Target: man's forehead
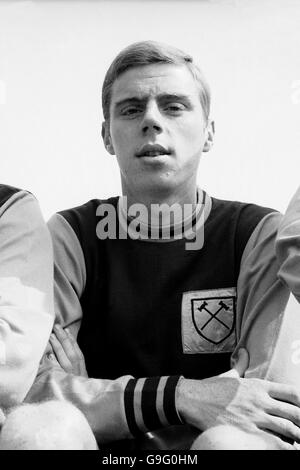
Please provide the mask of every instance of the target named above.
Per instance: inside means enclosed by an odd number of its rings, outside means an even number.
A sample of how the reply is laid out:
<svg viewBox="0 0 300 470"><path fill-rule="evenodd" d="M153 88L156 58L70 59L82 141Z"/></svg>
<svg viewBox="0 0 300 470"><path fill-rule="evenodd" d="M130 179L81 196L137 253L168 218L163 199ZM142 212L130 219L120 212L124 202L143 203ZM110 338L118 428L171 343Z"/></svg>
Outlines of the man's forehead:
<svg viewBox="0 0 300 470"><path fill-rule="evenodd" d="M198 89L194 77L186 66L182 65L164 64L152 64L146 66L131 68L117 78L113 85L112 92L112 102L114 102L134 97L143 99L149 95L161 95L166 94L191 96L198 93Z"/></svg>

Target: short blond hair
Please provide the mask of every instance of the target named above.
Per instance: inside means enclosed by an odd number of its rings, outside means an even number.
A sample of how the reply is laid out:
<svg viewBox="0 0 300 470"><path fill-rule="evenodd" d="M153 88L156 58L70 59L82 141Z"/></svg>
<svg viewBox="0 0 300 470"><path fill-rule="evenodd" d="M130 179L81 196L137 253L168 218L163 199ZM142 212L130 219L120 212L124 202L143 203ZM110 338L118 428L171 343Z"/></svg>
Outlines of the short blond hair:
<svg viewBox="0 0 300 470"><path fill-rule="evenodd" d="M206 122L209 118L210 110L211 95L209 86L203 74L198 66L193 62L193 57L178 49L172 46L153 41L144 41L131 44L120 52L113 61L108 70L105 76L102 89L102 108L105 121L110 119L110 107L113 84L119 76L129 69L154 64L165 64L184 65L189 69L198 85L199 89L200 100Z"/></svg>

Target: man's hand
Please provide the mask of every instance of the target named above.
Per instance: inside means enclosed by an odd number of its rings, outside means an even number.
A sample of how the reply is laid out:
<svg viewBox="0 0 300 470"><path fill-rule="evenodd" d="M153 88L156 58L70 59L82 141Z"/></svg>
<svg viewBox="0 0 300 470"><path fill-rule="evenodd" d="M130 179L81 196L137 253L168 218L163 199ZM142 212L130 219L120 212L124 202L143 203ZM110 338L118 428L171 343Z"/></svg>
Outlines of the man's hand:
<svg viewBox="0 0 300 470"><path fill-rule="evenodd" d="M77 375L88 377L86 369L84 357L75 339L68 329L63 329L60 325L55 325L53 332L50 336L50 343L52 347L53 352L57 360L60 365L67 373L71 373Z"/></svg>
<svg viewBox="0 0 300 470"><path fill-rule="evenodd" d="M267 430L272 438L280 440L276 435L283 436L300 443L300 393L293 386L256 379L241 378L247 366L247 356L243 350L234 368L222 375L202 380L195 380L183 379L178 386L177 409L185 422L196 427L202 431L218 425L232 425L251 433L261 433Z"/></svg>
<svg viewBox="0 0 300 470"><path fill-rule="evenodd" d="M243 377L248 367L249 363L249 355L246 349L242 348L238 351L237 355L236 360L232 361L231 359L231 364L232 368L228 371L219 375L219 377Z"/></svg>

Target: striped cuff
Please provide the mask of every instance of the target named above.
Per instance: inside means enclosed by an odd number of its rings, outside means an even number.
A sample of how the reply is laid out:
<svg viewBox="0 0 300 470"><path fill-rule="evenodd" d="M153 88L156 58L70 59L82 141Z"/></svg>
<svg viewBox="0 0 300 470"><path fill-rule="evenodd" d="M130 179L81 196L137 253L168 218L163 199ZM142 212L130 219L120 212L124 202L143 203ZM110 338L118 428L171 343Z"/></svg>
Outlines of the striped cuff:
<svg viewBox="0 0 300 470"><path fill-rule="evenodd" d="M176 408L175 396L176 388L181 376L171 376L167 377L157 377L137 379L130 379L125 389L124 396L124 403L127 422L130 432L134 436L168 426L182 423Z"/></svg>

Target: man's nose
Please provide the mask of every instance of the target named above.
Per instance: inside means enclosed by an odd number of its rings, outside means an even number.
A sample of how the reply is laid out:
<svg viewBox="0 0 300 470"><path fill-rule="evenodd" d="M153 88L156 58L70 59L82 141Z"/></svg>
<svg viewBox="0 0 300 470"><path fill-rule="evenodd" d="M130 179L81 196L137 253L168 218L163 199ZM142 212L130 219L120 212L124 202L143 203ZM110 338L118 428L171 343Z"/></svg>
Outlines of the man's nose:
<svg viewBox="0 0 300 470"><path fill-rule="evenodd" d="M141 125L143 134L152 133L158 133L162 132L162 117L160 111L158 107L155 103L149 103L146 108L144 114L143 119Z"/></svg>

